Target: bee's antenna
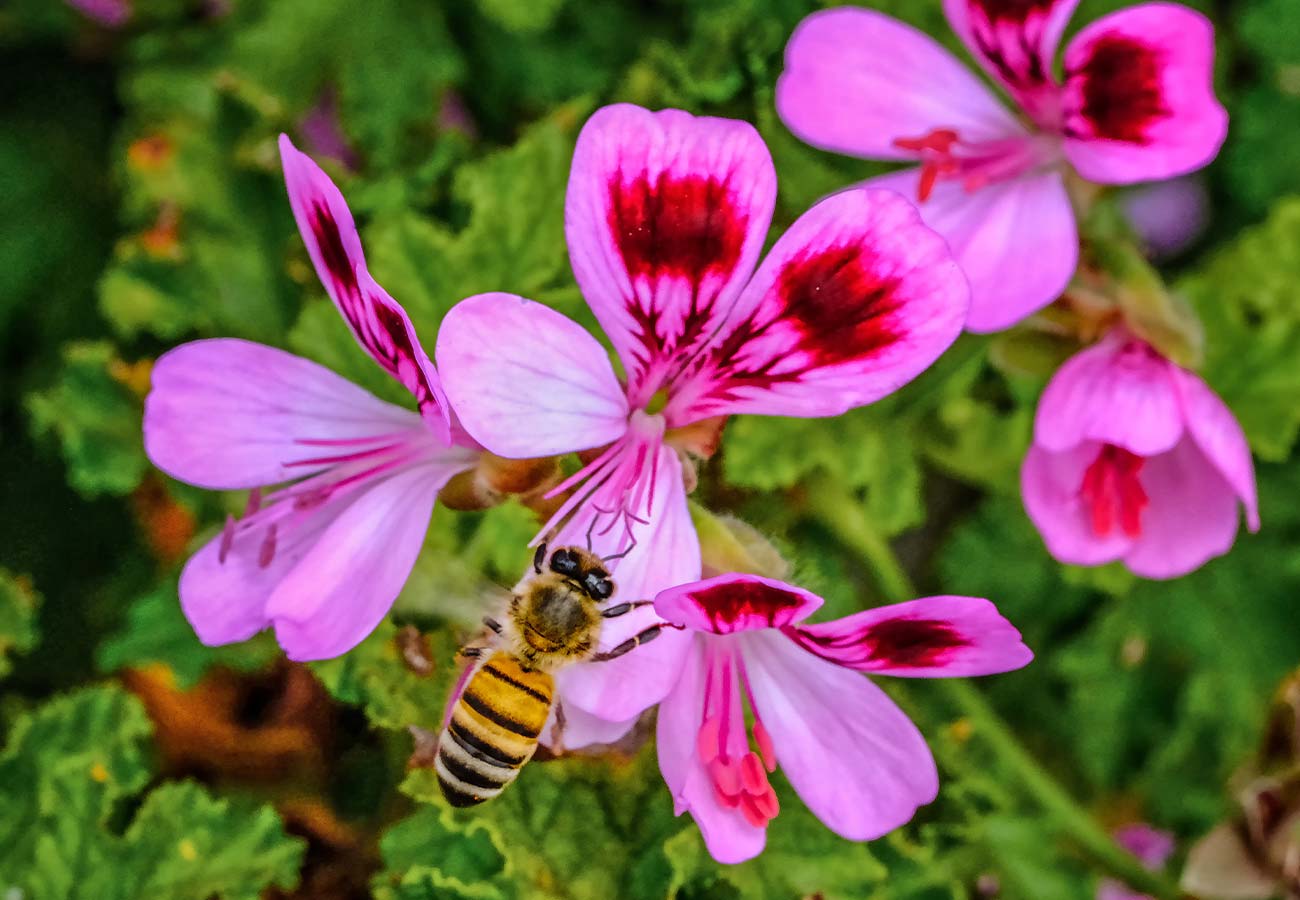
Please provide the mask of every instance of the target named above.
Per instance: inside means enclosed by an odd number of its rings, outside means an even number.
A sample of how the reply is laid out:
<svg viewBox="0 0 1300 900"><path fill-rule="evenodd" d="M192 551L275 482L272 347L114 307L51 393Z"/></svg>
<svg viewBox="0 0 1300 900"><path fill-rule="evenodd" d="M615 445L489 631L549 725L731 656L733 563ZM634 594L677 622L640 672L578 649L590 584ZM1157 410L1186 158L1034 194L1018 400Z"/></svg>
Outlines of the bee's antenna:
<svg viewBox="0 0 1300 900"><path fill-rule="evenodd" d="M593 552L593 533L599 517L594 515L586 533L586 548L588 552Z"/></svg>
<svg viewBox="0 0 1300 900"><path fill-rule="evenodd" d="M533 567L536 574L541 574L542 570L542 564L545 558L547 547L546 542L542 542L537 548L533 561Z"/></svg>
<svg viewBox="0 0 1300 900"><path fill-rule="evenodd" d="M602 561L607 563L624 558L636 547L637 543L635 536L631 536L631 541L625 549L618 553L602 557Z"/></svg>

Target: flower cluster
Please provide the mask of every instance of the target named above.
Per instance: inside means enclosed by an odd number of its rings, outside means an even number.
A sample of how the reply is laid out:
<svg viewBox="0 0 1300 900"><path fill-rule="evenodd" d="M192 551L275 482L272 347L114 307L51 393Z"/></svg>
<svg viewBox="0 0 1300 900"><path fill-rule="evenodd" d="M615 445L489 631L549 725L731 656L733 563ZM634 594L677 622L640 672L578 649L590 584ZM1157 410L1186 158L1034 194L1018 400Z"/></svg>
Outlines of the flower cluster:
<svg viewBox="0 0 1300 900"><path fill-rule="evenodd" d="M248 506L190 559L179 579L183 610L204 643L232 643L270 627L291 659L333 658L360 643L386 615L417 559L434 502L453 479L516 459L526 472L559 470L531 464L577 453L582 463L569 477L536 478L505 490L542 498L538 541L584 545L606 559L631 610L602 628L603 653L658 625L658 641L608 661L575 664L556 673L564 726L553 721L549 740L569 748L615 739L656 704L659 764L679 812L690 811L715 858L729 863L757 855L780 804L768 776L780 768L803 801L837 834L868 841L904 823L937 793L936 767L915 725L862 673L914 677L985 675L1023 667L1032 655L987 599L928 597L809 625L821 598L769 577L710 571L686 501L728 418L738 415L832 417L892 394L929 367L962 332L1007 329L1059 297L1078 268L1080 242L1069 187L1082 179L1106 185L1165 178L1205 165L1223 140L1227 121L1210 88L1213 33L1200 15L1164 2L1136 6L1089 25L1067 46L1060 80L1052 62L1074 0L946 0L955 32L1020 109L1017 115L928 37L869 9L836 9L810 16L791 37L776 107L795 134L823 148L920 165L828 196L798 217L764 253L778 190L772 160L756 129L744 122L614 104L595 112L577 138L565 205L565 229L574 278L617 358L617 369L596 335L551 308L508 292L463 299L442 320L432 361L402 306L371 277L351 214L338 188L284 136L279 144L291 208L319 279L363 349L412 395L414 410L388 404L314 363L274 348L231 339L187 343L157 360L143 425L149 458L172 477L213 490L250 490ZM1231 547L1242 503L1251 529L1259 526L1250 453L1232 414L1198 377L1172 362L1119 315L1047 385L1022 473L1024 504L1052 554L1088 566L1118 559L1145 577L1176 577Z"/></svg>

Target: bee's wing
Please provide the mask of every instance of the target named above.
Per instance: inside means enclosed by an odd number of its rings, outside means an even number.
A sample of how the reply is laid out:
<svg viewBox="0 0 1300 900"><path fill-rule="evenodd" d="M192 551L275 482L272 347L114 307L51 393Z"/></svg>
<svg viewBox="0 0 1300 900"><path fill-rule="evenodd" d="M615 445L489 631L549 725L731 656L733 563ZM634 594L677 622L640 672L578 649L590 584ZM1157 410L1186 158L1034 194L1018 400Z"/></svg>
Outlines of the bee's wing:
<svg viewBox="0 0 1300 900"><path fill-rule="evenodd" d="M475 672L486 660L486 656L471 660L464 666L448 696L441 723L441 728L445 730L452 716L455 706Z"/></svg>

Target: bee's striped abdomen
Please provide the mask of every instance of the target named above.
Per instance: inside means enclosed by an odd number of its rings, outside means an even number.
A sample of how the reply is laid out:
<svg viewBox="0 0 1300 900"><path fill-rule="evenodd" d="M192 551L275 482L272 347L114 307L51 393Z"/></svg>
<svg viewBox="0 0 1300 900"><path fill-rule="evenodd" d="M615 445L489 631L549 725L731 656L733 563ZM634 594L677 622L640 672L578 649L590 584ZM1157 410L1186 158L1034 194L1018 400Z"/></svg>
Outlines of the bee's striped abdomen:
<svg viewBox="0 0 1300 900"><path fill-rule="evenodd" d="M494 797L516 777L518 770L535 752L538 737L548 719L553 697L554 682L551 674L524 668L511 654L496 652L484 661L473 674L456 702L450 719L440 738L435 767L444 796L455 806L470 806Z"/></svg>

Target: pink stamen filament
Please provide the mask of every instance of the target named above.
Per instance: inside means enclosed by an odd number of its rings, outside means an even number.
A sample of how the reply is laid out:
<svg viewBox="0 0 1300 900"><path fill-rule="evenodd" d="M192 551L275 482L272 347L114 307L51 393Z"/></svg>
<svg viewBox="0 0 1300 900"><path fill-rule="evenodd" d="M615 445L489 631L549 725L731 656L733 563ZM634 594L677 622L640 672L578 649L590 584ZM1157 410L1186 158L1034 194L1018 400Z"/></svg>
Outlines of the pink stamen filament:
<svg viewBox="0 0 1300 900"><path fill-rule="evenodd" d="M1117 525L1126 537L1135 538L1141 535L1141 513L1149 504L1149 499L1138 477L1145 462L1144 458L1112 444L1104 444L1085 471L1078 490L1078 495L1088 511L1090 524L1096 536L1108 537Z"/></svg>
<svg viewBox="0 0 1300 900"><path fill-rule="evenodd" d="M752 731L758 752L749 749L736 753L728 749L730 740L745 734L743 701L739 704L741 690L749 691L747 680L742 677L740 686L733 683L736 663L728 653L720 652L709 661L706 676L703 721L696 738L697 754L708 775L715 798L723 808L737 811L752 827L763 828L779 811L779 802L766 776L777 767L770 736L756 717ZM753 707L752 697L748 706Z"/></svg>
<svg viewBox="0 0 1300 900"><path fill-rule="evenodd" d="M1015 177L1034 165L1034 152L1029 138L1015 138L978 142L964 142L954 129L938 128L917 137L896 138L892 143L899 149L920 154L921 170L917 193L919 202L927 202L939 181L960 178L965 191L970 194L992 183Z"/></svg>
<svg viewBox="0 0 1300 900"><path fill-rule="evenodd" d="M218 561L224 564L237 538L255 532L260 536L256 554L257 566L267 568L274 561L282 533L293 528L293 520L348 490L416 463L427 454L427 447L407 433L404 440L394 440L392 435L334 440L298 439L296 443L311 446L357 447L368 444L373 445L330 456L288 461L282 464L286 469L296 466L327 466L324 470L265 495L259 487L250 492L244 517L239 521L229 516L223 530L218 551Z"/></svg>

